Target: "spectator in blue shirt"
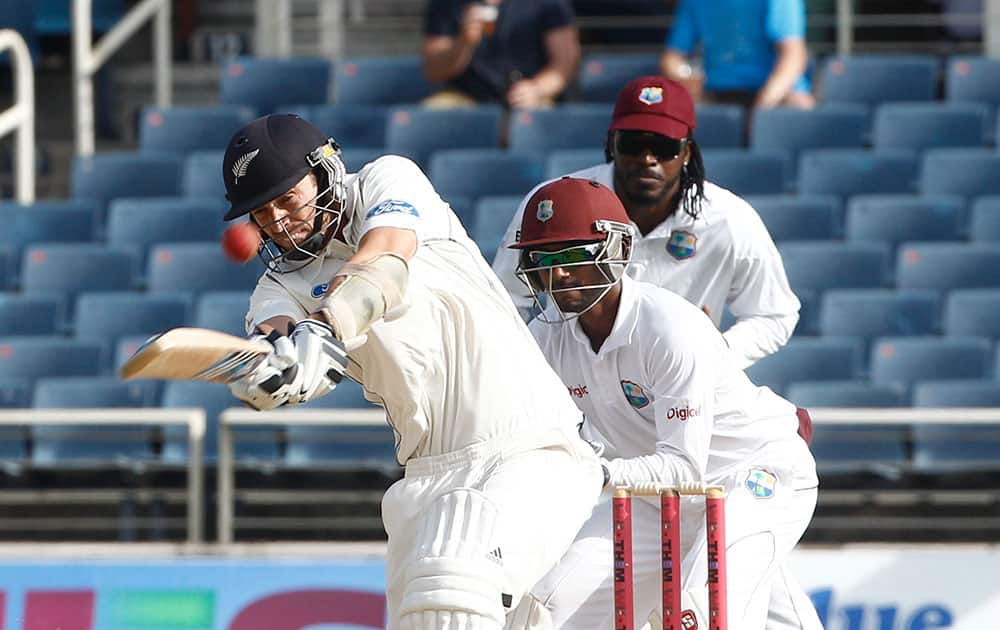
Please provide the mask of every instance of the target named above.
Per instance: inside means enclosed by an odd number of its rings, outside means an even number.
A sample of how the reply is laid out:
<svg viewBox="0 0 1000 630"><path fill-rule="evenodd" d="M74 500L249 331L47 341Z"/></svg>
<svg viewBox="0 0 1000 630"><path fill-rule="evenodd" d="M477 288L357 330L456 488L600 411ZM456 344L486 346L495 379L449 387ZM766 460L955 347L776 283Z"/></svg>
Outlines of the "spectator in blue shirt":
<svg viewBox="0 0 1000 630"><path fill-rule="evenodd" d="M573 23L574 15L569 0L430 0L425 17L425 36L423 44L424 73L431 82L447 82L447 90L432 96L424 103L430 107L466 106L487 102L499 103L512 108L534 108L548 106L561 95L575 74L580 55L579 35Z"/></svg>
<svg viewBox="0 0 1000 630"><path fill-rule="evenodd" d="M749 107L769 108L778 106L810 108L816 105L805 73L808 63L808 53L805 42L805 9L803 0L680 0L661 61L661 70L668 77L688 82L693 79L690 58L700 44L704 67L704 101L734 103Z"/></svg>

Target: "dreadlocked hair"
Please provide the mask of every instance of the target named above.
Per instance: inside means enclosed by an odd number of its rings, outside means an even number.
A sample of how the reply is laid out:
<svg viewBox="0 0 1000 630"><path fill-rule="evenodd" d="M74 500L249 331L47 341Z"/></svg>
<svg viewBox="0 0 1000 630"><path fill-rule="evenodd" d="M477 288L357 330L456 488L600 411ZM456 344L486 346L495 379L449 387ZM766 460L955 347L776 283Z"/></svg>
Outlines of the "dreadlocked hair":
<svg viewBox="0 0 1000 630"><path fill-rule="evenodd" d="M690 132L686 143L689 149L689 160L682 168L680 178L680 208L687 214L693 218L698 218L702 208L702 204L705 199L704 187L705 177L705 168L700 148Z"/></svg>

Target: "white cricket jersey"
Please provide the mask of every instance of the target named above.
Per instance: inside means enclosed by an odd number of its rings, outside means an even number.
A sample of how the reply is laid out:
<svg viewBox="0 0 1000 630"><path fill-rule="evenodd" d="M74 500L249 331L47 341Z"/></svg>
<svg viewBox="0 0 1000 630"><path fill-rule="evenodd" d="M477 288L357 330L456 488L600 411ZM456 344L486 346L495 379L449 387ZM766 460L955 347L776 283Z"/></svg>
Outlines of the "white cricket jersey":
<svg viewBox="0 0 1000 630"><path fill-rule="evenodd" d="M351 353L347 375L363 384L368 399L383 405L397 436L397 457L402 464L412 457L443 454L496 437L546 432L548 427L575 427L581 417L554 372L546 362L504 288L448 206L413 161L397 156L382 156L346 178L344 242L332 240L319 259L293 273L264 273L252 295L247 330L279 314L299 320L318 310L329 283L347 259L355 253L360 239L371 229L382 226L412 229L418 237L418 250L410 261L405 313L388 321L380 320L369 330L367 343Z"/></svg>
<svg viewBox="0 0 1000 630"><path fill-rule="evenodd" d="M679 209L647 234L636 238L632 263L627 271L631 277L674 291L699 307L707 306L711 317L718 327L726 305L737 321L723 334L741 368L778 350L787 342L797 322L800 303L790 288L780 255L760 217L746 201L729 191L706 181L704 186L705 198L698 220ZM515 276L518 252L507 247L516 241L526 203L543 182L524 198L505 234L493 263L494 269L519 306L531 306L530 292ZM569 176L595 180L613 189L613 165L608 163L577 171Z"/></svg>
<svg viewBox="0 0 1000 630"><path fill-rule="evenodd" d="M804 488L817 486L814 460L798 432L796 407L767 388L755 386L735 364L723 338L703 312L673 292L623 277L619 310L612 331L596 354L577 318L552 325L536 319L529 325L547 359L555 368L585 418L582 437L604 443L614 485L628 485L640 482L700 481L715 484L742 470L755 467L767 469L792 487Z"/></svg>

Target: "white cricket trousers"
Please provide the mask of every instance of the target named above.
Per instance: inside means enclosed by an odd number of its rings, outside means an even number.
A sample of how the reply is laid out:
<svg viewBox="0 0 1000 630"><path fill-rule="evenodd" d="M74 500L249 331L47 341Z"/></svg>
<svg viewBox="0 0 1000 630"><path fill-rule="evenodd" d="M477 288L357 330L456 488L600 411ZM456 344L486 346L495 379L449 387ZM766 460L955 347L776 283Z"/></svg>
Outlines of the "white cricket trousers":
<svg viewBox="0 0 1000 630"><path fill-rule="evenodd" d="M408 570L415 563L418 531L429 519L424 516L438 497L455 489L470 488L483 492L496 507L495 541L489 542L488 547L502 564L504 583L496 585L496 597L505 599L506 611L514 610L520 600L561 558L598 502L603 476L599 461L589 445L582 441L571 427L530 435L508 436L476 444L452 453L413 459L406 464L405 476L390 487L382 499L382 516L388 539L386 567L387 587L388 630L398 628L400 604L408 578Z"/></svg>

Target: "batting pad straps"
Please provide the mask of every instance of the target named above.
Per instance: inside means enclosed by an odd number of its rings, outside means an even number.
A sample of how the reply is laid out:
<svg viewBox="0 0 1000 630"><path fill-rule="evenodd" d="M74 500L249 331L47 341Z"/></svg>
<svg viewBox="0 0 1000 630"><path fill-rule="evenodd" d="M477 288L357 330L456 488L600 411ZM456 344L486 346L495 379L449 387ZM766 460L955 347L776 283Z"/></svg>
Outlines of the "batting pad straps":
<svg viewBox="0 0 1000 630"><path fill-rule="evenodd" d="M408 283L408 268L406 260L394 253L383 253L363 264L348 263L334 276L347 278L325 298L319 311L326 319L339 339L346 340L355 338L365 333L371 325L396 308L401 307Z"/></svg>

